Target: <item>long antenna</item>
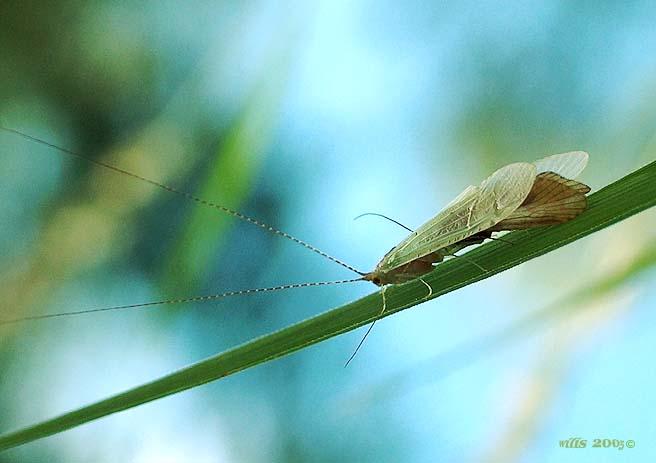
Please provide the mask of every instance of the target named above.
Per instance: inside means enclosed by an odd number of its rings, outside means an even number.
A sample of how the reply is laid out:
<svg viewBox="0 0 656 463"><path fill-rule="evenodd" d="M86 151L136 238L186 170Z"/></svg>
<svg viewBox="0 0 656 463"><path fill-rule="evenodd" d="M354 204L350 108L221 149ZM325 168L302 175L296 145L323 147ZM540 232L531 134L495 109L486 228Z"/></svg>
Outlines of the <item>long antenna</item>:
<svg viewBox="0 0 656 463"><path fill-rule="evenodd" d="M367 212L359 215L352 220L356 220L362 217L367 216L375 216L383 218L396 224L407 230L408 231L413 232L415 231L406 226L398 221L380 213L371 212Z"/></svg>
<svg viewBox="0 0 656 463"><path fill-rule="evenodd" d="M131 309L174 304L179 304L193 302L205 302L233 296L300 288L341 284L361 281L361 278L353 279L317 282L310 282L282 285L271 287L258 288L226 292L219 294L165 300L134 304L106 307L85 309L73 311L29 316L14 319L0 320L0 325L6 325L29 321L40 320L60 317L73 316L101 312Z"/></svg>
<svg viewBox="0 0 656 463"><path fill-rule="evenodd" d="M365 274L344 262L324 252L308 243L293 236L239 212L218 204L203 199L186 192L122 169L118 167L105 163L56 145L49 142L27 134L15 129L0 126L1 130L18 135L24 138L64 153L128 176L145 182L167 191L181 196L208 207L214 208L246 222L253 224L274 234L290 240L331 261L360 275Z"/></svg>

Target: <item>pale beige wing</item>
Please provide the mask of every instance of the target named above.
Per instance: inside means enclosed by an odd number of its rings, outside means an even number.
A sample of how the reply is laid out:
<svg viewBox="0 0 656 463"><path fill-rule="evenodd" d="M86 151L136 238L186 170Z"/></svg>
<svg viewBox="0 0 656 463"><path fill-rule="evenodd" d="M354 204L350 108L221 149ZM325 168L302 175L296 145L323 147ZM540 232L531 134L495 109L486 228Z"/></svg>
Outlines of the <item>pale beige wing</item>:
<svg viewBox="0 0 656 463"><path fill-rule="evenodd" d="M587 207L587 199L586 194L591 190L588 186L579 182L565 178L553 172L544 172L537 176L530 192L520 207L506 218L490 228L490 231L501 231L533 228L563 223L573 219L582 213Z"/></svg>
<svg viewBox="0 0 656 463"><path fill-rule="evenodd" d="M469 186L464 190L455 198L449 203L445 206L443 210L446 210L459 203L467 201L467 199L472 197L478 193L479 187L473 186Z"/></svg>
<svg viewBox="0 0 656 463"><path fill-rule="evenodd" d="M469 187L459 196L460 200L456 202L452 201L450 205L420 227L387 254L376 267L380 270L388 271L431 253L489 228L507 217L522 204L530 191L536 176L536 167L530 163L514 163L499 169L489 177L478 187Z"/></svg>
<svg viewBox="0 0 656 463"><path fill-rule="evenodd" d="M548 172L553 172L567 179L574 179L583 171L587 164L589 157L588 153L581 151L575 151L553 155L539 160L532 163L536 166L537 174Z"/></svg>

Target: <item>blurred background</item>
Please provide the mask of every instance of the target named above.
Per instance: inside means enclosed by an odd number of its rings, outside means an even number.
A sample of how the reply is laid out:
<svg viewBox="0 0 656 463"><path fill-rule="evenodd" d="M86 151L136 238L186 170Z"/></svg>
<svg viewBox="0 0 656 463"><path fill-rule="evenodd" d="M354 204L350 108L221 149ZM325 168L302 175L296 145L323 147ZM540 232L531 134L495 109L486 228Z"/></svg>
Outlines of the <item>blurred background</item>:
<svg viewBox="0 0 656 463"><path fill-rule="evenodd" d="M459 193L503 165L576 149L590 151L591 161L581 179L597 190L654 159L656 151L656 3L652 2L263 1L115 2L0 2L0 123L236 209L297 236L365 271L373 268L382 255L405 236L405 230L379 218L352 219L363 212L380 212L416 228ZM352 365L342 368L365 330L357 330L239 374L0 454L0 462L272 462L338 461L419 462L647 461L656 451L654 347L656 252L654 240L655 211L648 211L540 258L379 322ZM285 240L174 195L8 133L0 132L0 319L291 283L353 277L348 271ZM368 294L375 289L363 283L231 298L220 302L170 306L0 326L0 433L26 426L153 379L231 347ZM635 449L563 449L558 442L572 437L635 440Z"/></svg>

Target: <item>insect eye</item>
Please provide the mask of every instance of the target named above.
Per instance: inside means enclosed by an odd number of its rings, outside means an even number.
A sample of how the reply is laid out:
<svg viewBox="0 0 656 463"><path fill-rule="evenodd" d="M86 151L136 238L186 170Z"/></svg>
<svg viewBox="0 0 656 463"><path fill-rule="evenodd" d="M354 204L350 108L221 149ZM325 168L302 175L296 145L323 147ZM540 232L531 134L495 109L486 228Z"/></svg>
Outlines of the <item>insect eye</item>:
<svg viewBox="0 0 656 463"><path fill-rule="evenodd" d="M381 281L380 278L376 277L371 281L376 285L380 285Z"/></svg>

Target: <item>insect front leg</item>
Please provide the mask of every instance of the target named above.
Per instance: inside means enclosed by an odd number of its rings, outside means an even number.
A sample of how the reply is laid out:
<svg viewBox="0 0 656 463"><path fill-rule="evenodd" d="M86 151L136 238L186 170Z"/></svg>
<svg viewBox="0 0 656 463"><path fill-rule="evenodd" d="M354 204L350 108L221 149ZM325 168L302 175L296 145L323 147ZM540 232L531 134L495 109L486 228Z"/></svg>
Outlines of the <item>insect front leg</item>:
<svg viewBox="0 0 656 463"><path fill-rule="evenodd" d="M346 362L344 366L346 368L350 363L359 351L367 337L372 330L377 320L381 318L384 314L386 310L386 290L389 285L383 285L381 291L382 303L382 307L381 311L372 322L369 326L366 332L360 341L353 353Z"/></svg>

